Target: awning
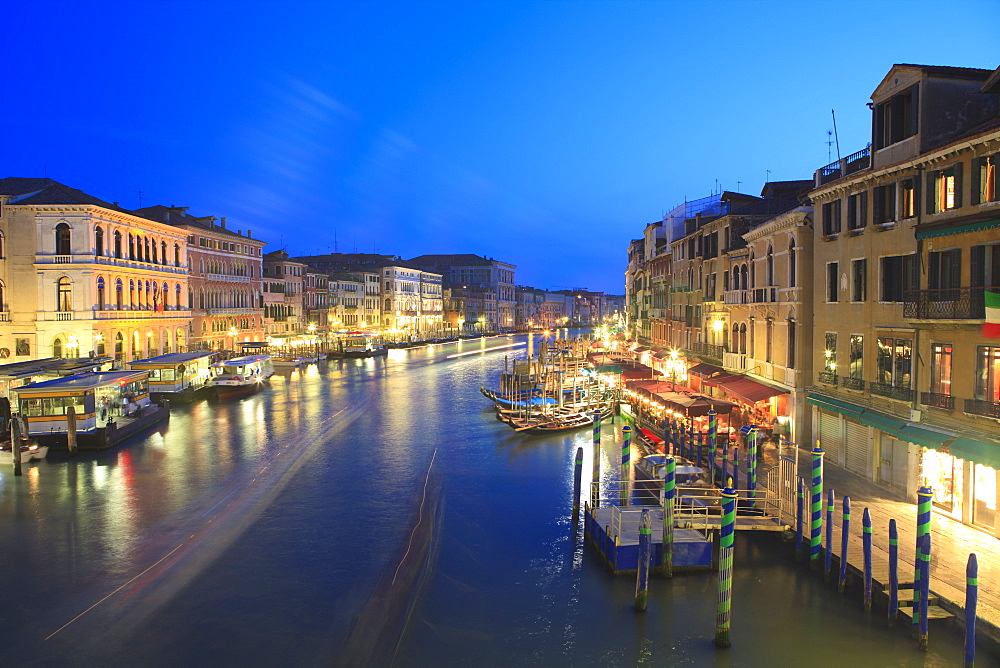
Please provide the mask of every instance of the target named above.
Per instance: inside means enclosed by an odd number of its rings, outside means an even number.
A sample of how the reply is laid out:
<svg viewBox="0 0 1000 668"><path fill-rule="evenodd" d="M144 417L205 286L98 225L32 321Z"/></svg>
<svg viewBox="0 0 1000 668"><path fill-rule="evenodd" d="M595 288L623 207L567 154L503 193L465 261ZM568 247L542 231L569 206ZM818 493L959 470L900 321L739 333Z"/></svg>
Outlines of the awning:
<svg viewBox="0 0 1000 668"><path fill-rule="evenodd" d="M647 347L643 347L641 346L636 348L631 352L636 353L641 353L650 351L651 349Z"/></svg>
<svg viewBox="0 0 1000 668"><path fill-rule="evenodd" d="M727 375L717 376L702 381L705 385L716 386L721 386L727 382L743 378L744 376L737 374L731 374Z"/></svg>
<svg viewBox="0 0 1000 668"><path fill-rule="evenodd" d="M906 421L878 412L869 410L865 410L861 415L859 419L861 423L878 429L893 436L898 438L897 432L908 424Z"/></svg>
<svg viewBox="0 0 1000 668"><path fill-rule="evenodd" d="M688 374L695 375L705 378L717 374L725 372L723 368L705 363L698 363L688 369Z"/></svg>
<svg viewBox="0 0 1000 668"><path fill-rule="evenodd" d="M984 221L970 223L962 225L957 225L937 227L933 229L918 229L915 236L919 240L944 236L967 233L981 231L1000 227L1000 219L993 219Z"/></svg>
<svg viewBox="0 0 1000 668"><path fill-rule="evenodd" d="M723 389L737 397L751 404L782 394L787 394L787 391L776 389L758 382L749 378L744 377L738 379L722 383Z"/></svg>
<svg viewBox="0 0 1000 668"><path fill-rule="evenodd" d="M963 436L958 436L950 445L950 453L956 457L988 466L995 469L1000 469L1000 444L994 444Z"/></svg>
<svg viewBox="0 0 1000 668"><path fill-rule="evenodd" d="M945 443L954 438L955 434L944 433L927 429L913 425L907 425L898 431L897 439L938 450L944 450Z"/></svg>
<svg viewBox="0 0 1000 668"><path fill-rule="evenodd" d="M863 406L821 395L811 394L807 398L807 402L823 409L835 412L858 419L865 410Z"/></svg>
<svg viewBox="0 0 1000 668"><path fill-rule="evenodd" d="M619 375L623 373L622 369L619 365L611 364L607 364L596 367L592 369L592 373L599 374L617 374Z"/></svg>

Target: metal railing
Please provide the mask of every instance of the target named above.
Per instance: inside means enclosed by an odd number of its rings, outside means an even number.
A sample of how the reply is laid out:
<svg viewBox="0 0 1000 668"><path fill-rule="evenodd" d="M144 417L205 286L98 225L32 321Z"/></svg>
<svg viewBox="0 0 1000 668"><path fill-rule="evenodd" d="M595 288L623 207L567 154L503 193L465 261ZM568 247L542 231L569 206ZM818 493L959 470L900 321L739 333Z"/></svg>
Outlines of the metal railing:
<svg viewBox="0 0 1000 668"><path fill-rule="evenodd" d="M914 397L915 392L912 388L899 387L884 383L869 382L869 392L880 396L903 401L912 401Z"/></svg>
<svg viewBox="0 0 1000 668"><path fill-rule="evenodd" d="M966 399L964 402L964 412L970 414L993 418L1000 419L1000 403L993 402L975 399Z"/></svg>
<svg viewBox="0 0 1000 668"><path fill-rule="evenodd" d="M819 169L819 185L823 185L871 166L871 150L869 146L857 152Z"/></svg>
<svg viewBox="0 0 1000 668"><path fill-rule="evenodd" d="M904 294L903 317L913 319L985 319L985 290L1000 290L1000 287L962 287L960 288L950 288L909 291Z"/></svg>
<svg viewBox="0 0 1000 668"><path fill-rule="evenodd" d="M846 377L842 379L841 384L845 389L859 390L863 391L865 388L865 382L863 379L855 378L850 378Z"/></svg>
<svg viewBox="0 0 1000 668"><path fill-rule="evenodd" d="M721 345L699 342L693 344L693 352L697 355L705 356L713 358L713 359L722 360L725 352L725 347Z"/></svg>
<svg viewBox="0 0 1000 668"><path fill-rule="evenodd" d="M954 397L948 394L928 392L920 392L920 404L925 405L946 409L954 409Z"/></svg>
<svg viewBox="0 0 1000 668"><path fill-rule="evenodd" d="M838 376L835 372L825 371L821 371L818 375L819 381L823 383L835 386L838 385Z"/></svg>

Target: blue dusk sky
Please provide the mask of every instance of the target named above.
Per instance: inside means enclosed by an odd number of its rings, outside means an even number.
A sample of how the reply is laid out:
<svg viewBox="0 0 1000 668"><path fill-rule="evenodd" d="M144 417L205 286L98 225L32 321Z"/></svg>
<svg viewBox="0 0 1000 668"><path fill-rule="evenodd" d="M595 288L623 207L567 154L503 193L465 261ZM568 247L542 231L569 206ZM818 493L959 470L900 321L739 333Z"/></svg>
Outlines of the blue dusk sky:
<svg viewBox="0 0 1000 668"><path fill-rule="evenodd" d="M543 288L582 287L622 294L627 242L677 204L724 189L759 194L765 180L805 179L838 154L827 142L835 109L841 155L862 149L870 137L869 95L894 62L993 68L1000 64L999 2L951 2L559 2L198 2L8 2L0 46L6 73L0 116L5 134L2 176L46 176L131 209L154 204L188 206L192 215L214 215L293 255L360 251L412 256L428 253L475 253L517 264L517 283Z"/></svg>

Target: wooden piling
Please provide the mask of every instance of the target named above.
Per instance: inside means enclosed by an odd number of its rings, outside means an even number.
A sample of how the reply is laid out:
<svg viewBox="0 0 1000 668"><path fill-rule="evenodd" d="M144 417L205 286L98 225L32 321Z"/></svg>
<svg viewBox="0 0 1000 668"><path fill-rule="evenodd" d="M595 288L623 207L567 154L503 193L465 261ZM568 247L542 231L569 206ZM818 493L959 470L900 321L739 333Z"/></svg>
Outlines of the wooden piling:
<svg viewBox="0 0 1000 668"><path fill-rule="evenodd" d="M580 509L580 501L582 485L583 453L583 447L577 447L574 469L574 480L573 501L572 510L574 518L578 518ZM575 527L576 521L573 522Z"/></svg>
<svg viewBox="0 0 1000 668"><path fill-rule="evenodd" d="M591 506L596 510L599 504L599 492L601 457L601 414L599 410L594 412L593 442L592 453L593 457L592 464L592 475Z"/></svg>
<svg viewBox="0 0 1000 668"><path fill-rule="evenodd" d="M637 578L635 600L634 604L636 611L644 612L647 606L648 592L648 576L651 558L652 547L651 526L651 517L648 509L643 508L639 528L639 548Z"/></svg>
<svg viewBox="0 0 1000 668"><path fill-rule="evenodd" d="M923 561L922 567L923 575L920 585L920 606L918 642L918 646L921 651L928 651L929 597L930 567L931 551L931 534L928 532L924 538L924 549L918 557Z"/></svg>
<svg viewBox="0 0 1000 668"><path fill-rule="evenodd" d="M66 410L67 428L67 447L70 454L76 454L77 450L77 424L75 408L73 406L69 406Z"/></svg>
<svg viewBox="0 0 1000 668"><path fill-rule="evenodd" d="M842 531L840 566L838 581L838 592L843 593L846 589L848 554L848 547L850 531L851 509L850 496L845 496L843 500Z"/></svg>
<svg viewBox="0 0 1000 668"><path fill-rule="evenodd" d="M22 469L20 453L21 441L21 422L17 419L12 419L10 432L13 472L15 476L22 476Z"/></svg>
<svg viewBox="0 0 1000 668"><path fill-rule="evenodd" d="M796 562L804 560L803 541L804 502L804 481L801 476L797 476L797 493L796 526L795 549Z"/></svg>
<svg viewBox="0 0 1000 668"><path fill-rule="evenodd" d="M889 601L887 615L887 620L890 627L894 626L898 615L898 591L899 587L898 572L898 546L899 542L897 525L895 519L890 519L889 526Z"/></svg>
<svg viewBox="0 0 1000 668"><path fill-rule="evenodd" d="M835 505L835 495L834 490L830 489L827 494L828 494L826 510L826 541L824 565L824 576L825 580L829 581L832 571L832 564L834 532L834 525L833 520Z"/></svg>
<svg viewBox="0 0 1000 668"><path fill-rule="evenodd" d="M872 608L872 592L873 588L872 561L872 521L868 506L863 510L863 557L864 579L864 609L869 613Z"/></svg>
<svg viewBox="0 0 1000 668"><path fill-rule="evenodd" d="M631 456L630 451L631 435L632 429L629 425L625 425L622 429L623 439L621 453L621 462L619 503L620 507L627 507L629 504L629 484L631 476Z"/></svg>
<svg viewBox="0 0 1000 668"><path fill-rule="evenodd" d="M913 632L919 635L919 626L921 597L920 592L923 579L923 566L925 562L922 558L922 551L924 547L924 537L930 535L931 509L932 490L926 486L921 486L917 492L918 501L917 516L917 526L915 550L915 562L912 617L911 622Z"/></svg>

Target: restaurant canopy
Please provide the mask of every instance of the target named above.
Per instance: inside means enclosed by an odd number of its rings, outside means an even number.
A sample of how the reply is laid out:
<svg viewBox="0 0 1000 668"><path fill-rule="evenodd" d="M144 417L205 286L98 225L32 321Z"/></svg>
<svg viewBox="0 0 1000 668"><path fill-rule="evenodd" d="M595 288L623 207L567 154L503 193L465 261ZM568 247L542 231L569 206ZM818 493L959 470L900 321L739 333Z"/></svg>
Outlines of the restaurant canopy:
<svg viewBox="0 0 1000 668"><path fill-rule="evenodd" d="M707 378L716 374L723 373L725 369L706 363L698 363L688 369L688 374L699 376L703 378Z"/></svg>
<svg viewBox="0 0 1000 668"><path fill-rule="evenodd" d="M682 413L688 417L706 416L711 409L722 415L728 415L736 405L731 402L699 395L670 391L667 383L647 380L640 381L630 381L626 383L627 388L635 392L641 396L648 397L662 404L670 410Z"/></svg>

